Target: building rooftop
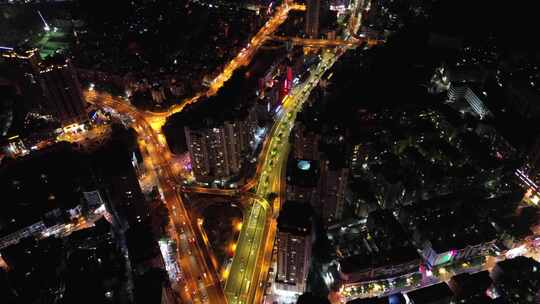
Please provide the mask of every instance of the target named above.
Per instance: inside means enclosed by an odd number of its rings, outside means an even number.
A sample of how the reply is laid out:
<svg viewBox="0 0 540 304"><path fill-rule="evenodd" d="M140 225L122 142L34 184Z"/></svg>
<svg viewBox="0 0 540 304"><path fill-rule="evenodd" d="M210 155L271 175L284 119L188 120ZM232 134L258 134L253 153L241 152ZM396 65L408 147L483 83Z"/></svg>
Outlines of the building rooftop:
<svg viewBox="0 0 540 304"><path fill-rule="evenodd" d="M407 293L407 295L411 301L411 303L418 304L443 303L442 300L449 299L453 297L453 293L446 283L439 283L431 286L415 290Z"/></svg>
<svg viewBox="0 0 540 304"><path fill-rule="evenodd" d="M370 212L368 216L367 223L370 234L373 235L376 240L380 242L387 242L393 244L395 240L399 244L407 245L409 237L403 228L396 219L392 213L388 210L375 210L377 211ZM380 238L386 238L384 239L378 239Z"/></svg>
<svg viewBox="0 0 540 304"><path fill-rule="evenodd" d="M137 303L160 304L162 303L162 296L163 291L164 283L167 279L167 275L159 269L151 269L142 275L138 276L135 281L135 295Z"/></svg>
<svg viewBox="0 0 540 304"><path fill-rule="evenodd" d="M496 268L500 270L505 277L510 278L517 278L522 276L528 273L533 273L540 278L540 264L532 258L523 256L519 256L512 259L508 259L501 261L496 264Z"/></svg>
<svg viewBox="0 0 540 304"><path fill-rule="evenodd" d="M287 184L304 187L316 187L318 183L319 179L319 161L300 159L293 159L288 162L287 173Z"/></svg>
<svg viewBox="0 0 540 304"><path fill-rule="evenodd" d="M452 67L448 68L446 75L451 83L480 83L484 82L487 76L487 71L484 69L476 65L465 65L461 66Z"/></svg>
<svg viewBox="0 0 540 304"><path fill-rule="evenodd" d="M340 260L341 270L344 274L365 271L371 268L376 268L380 267L397 265L413 261L417 259L420 263L420 257L414 247L410 246L406 246L404 247L394 248L387 251L370 252L367 247L360 253L349 256ZM364 240L362 240L357 242L365 245Z"/></svg>
<svg viewBox="0 0 540 304"><path fill-rule="evenodd" d="M248 97L252 95L246 96L245 92L251 92L257 79L251 76L246 76L247 71L245 69L236 71L230 79L225 84L216 95L209 97L201 97L206 100L200 101L188 106L182 111L173 115L168 122L177 125L188 126L193 129L202 128L210 128L220 126L226 121L236 121L246 117L253 105L252 100Z"/></svg>
<svg viewBox="0 0 540 304"><path fill-rule="evenodd" d="M286 201L283 206L278 217L278 227L279 231L289 232L295 234L304 235L308 235L311 231L312 223L311 219L313 211L310 205L306 203L290 201Z"/></svg>
<svg viewBox="0 0 540 304"><path fill-rule="evenodd" d="M448 251L452 249L457 249L464 248L469 245L475 245L496 239L496 232L494 228L487 220L480 217L476 205L481 200L470 193L468 198L465 194L456 194L421 202L405 208L405 213L408 213L408 219L401 219L410 225L412 224L424 240L430 241L433 249L439 253Z"/></svg>
<svg viewBox="0 0 540 304"><path fill-rule="evenodd" d="M385 304L389 303L387 297L380 298L376 297L371 297L373 298L367 298L357 299L350 301L347 302L347 304Z"/></svg>
<svg viewBox="0 0 540 304"><path fill-rule="evenodd" d="M347 233L341 235L337 245L341 254L344 258L340 259L341 271L345 274L365 271L369 269L387 266L394 266L411 262L418 260L420 263L420 257L417 251L409 241L409 237L399 223L394 217L392 213L386 210L380 210L369 213L367 221L367 231L355 230L351 230Z"/></svg>
<svg viewBox="0 0 540 304"><path fill-rule="evenodd" d="M486 290L491 286L492 282L488 271L481 271L473 274L467 273L463 273L452 277L449 283L450 288L452 289L455 294L461 298L472 296L474 295L485 294Z"/></svg>
<svg viewBox="0 0 540 304"><path fill-rule="evenodd" d="M112 235L111 224L102 218L92 227L75 232L65 238L50 237L39 240L27 238L16 244L3 249L2 254L10 268L7 287L17 291L14 295L17 301L8 303L33 303L43 301L53 303L55 298L64 298L67 303L79 302L90 303L117 303L122 294L121 290L126 278L124 270L125 262L118 245ZM83 296L84 300L79 299Z"/></svg>
<svg viewBox="0 0 540 304"><path fill-rule="evenodd" d="M462 225L444 226L443 225L451 225L450 221L456 221L458 217L450 217L437 222L435 225L440 225L442 226L435 226L429 225L424 227L425 229L429 229L429 227L444 227L447 229L432 230L428 233L430 241L434 250L439 253L448 251L454 249L459 249L464 248L470 245L475 245L491 241L496 238L496 233L492 226L486 223L480 223L476 224L470 223L469 224L463 223Z"/></svg>
<svg viewBox="0 0 540 304"><path fill-rule="evenodd" d="M389 296L380 297L376 297L359 299L352 300L347 302L347 304L405 304L405 299L401 293L397 293Z"/></svg>

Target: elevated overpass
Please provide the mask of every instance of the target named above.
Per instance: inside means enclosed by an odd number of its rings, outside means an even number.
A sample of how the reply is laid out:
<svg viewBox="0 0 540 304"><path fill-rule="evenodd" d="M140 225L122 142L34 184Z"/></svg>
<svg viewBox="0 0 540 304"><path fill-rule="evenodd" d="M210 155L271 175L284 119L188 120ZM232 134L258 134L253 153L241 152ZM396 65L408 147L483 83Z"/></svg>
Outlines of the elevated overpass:
<svg viewBox="0 0 540 304"><path fill-rule="evenodd" d="M272 35L269 40L285 42L297 46L304 46L316 48L325 48L344 47L348 47L353 48L363 44L365 44L369 47L384 43L386 41L379 39L371 38L355 36L354 38L349 40L333 39L316 39L310 38L292 37L278 36Z"/></svg>
<svg viewBox="0 0 540 304"><path fill-rule="evenodd" d="M223 204L234 205L238 207L244 212L256 202L265 200L266 199L254 193L239 190L221 189L216 189L200 187L182 187L181 189L182 193L190 194L190 200L194 200L198 203L190 205L190 209L195 213L200 215L205 209L213 205Z"/></svg>

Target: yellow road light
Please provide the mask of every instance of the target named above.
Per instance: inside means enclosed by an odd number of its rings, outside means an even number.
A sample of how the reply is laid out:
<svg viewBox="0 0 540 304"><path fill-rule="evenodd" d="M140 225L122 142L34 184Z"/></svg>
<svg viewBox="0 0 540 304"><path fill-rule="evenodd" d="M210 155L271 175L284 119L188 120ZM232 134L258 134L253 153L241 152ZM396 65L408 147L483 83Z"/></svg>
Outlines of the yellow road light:
<svg viewBox="0 0 540 304"><path fill-rule="evenodd" d="M229 276L230 272L229 268L225 268L222 272L222 279L227 279Z"/></svg>
<svg viewBox="0 0 540 304"><path fill-rule="evenodd" d="M235 224L235 230L237 231L241 231L243 224L242 222L239 222Z"/></svg>

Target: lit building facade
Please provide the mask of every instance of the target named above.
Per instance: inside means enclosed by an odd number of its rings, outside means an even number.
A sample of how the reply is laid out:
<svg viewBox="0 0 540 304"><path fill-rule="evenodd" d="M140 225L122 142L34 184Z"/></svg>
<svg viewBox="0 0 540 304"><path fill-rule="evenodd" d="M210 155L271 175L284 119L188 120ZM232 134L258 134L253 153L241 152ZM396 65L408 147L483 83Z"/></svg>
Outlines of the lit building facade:
<svg viewBox="0 0 540 304"><path fill-rule="evenodd" d="M319 190L320 182L319 184L320 174L319 162L307 160L295 160L289 162L287 170L286 195L286 200L301 202L309 204L314 207L319 206L320 200Z"/></svg>
<svg viewBox="0 0 540 304"><path fill-rule="evenodd" d="M24 52L7 51L1 54L1 61L7 77L11 80L15 87L17 94L23 96L25 107L27 111L35 111L44 114L49 114L56 119L63 125L67 125L79 122L86 119L86 115L83 97L81 87L75 71L69 60L58 57L52 58L46 61L42 61L37 50L29 50Z"/></svg>
<svg viewBox="0 0 540 304"><path fill-rule="evenodd" d="M319 146L320 136L314 132L307 130L305 126L301 123L296 123L293 132L293 154L295 159L319 160Z"/></svg>
<svg viewBox="0 0 540 304"><path fill-rule="evenodd" d="M311 239L310 235L300 235L292 232L284 231L280 231L278 234L278 265L276 283L278 289L299 293L303 292L305 288L305 280L306 280L309 267L308 263L311 252Z"/></svg>
<svg viewBox="0 0 540 304"><path fill-rule="evenodd" d="M278 239L277 268L275 284L276 289L284 292L300 294L305 290L310 260L312 244L311 227L311 210L308 204L297 202L289 202L285 203L282 211L278 219Z"/></svg>
<svg viewBox="0 0 540 304"><path fill-rule="evenodd" d="M184 127L186 140L194 174L197 181L207 183L218 181L223 182L239 174L245 163L246 155L250 150L250 142L253 138L256 127L256 119L255 108L253 108L244 120L226 121L223 124L210 127L206 125L202 127Z"/></svg>
<svg viewBox="0 0 540 304"><path fill-rule="evenodd" d="M328 162L321 167L321 185L320 189L321 193L321 206L323 219L327 225L328 224L336 222L342 219L345 202L345 193L347 186L349 172L349 168L343 168L333 169L328 167Z"/></svg>
<svg viewBox="0 0 540 304"><path fill-rule="evenodd" d="M22 97L25 109L27 112L40 110L40 103L44 98L36 72L39 71L39 65L41 61L37 48L23 52L8 51L0 52L0 71L3 77L9 80L9 82L15 89L16 94Z"/></svg>
<svg viewBox="0 0 540 304"><path fill-rule="evenodd" d="M319 34L319 24L320 14L321 0L306 0L307 7L306 16L306 22L305 31L307 35L311 38L317 38Z"/></svg>
<svg viewBox="0 0 540 304"><path fill-rule="evenodd" d="M40 83L46 98L44 106L47 112L57 119L64 125L75 123L85 120L86 115L83 97L81 87L74 69L69 60L63 60L62 62L54 64L49 64L43 65L39 72L40 76Z"/></svg>

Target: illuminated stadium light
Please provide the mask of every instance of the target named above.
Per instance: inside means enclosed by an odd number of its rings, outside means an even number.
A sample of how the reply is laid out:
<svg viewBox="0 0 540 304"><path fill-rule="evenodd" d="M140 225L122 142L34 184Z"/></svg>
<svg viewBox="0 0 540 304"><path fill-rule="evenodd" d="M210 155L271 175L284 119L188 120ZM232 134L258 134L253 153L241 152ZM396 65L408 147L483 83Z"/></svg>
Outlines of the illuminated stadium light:
<svg viewBox="0 0 540 304"><path fill-rule="evenodd" d="M50 31L51 29L50 27L43 16L39 10L38 9L38 13L40 17L44 24L44 30L46 31Z"/></svg>

